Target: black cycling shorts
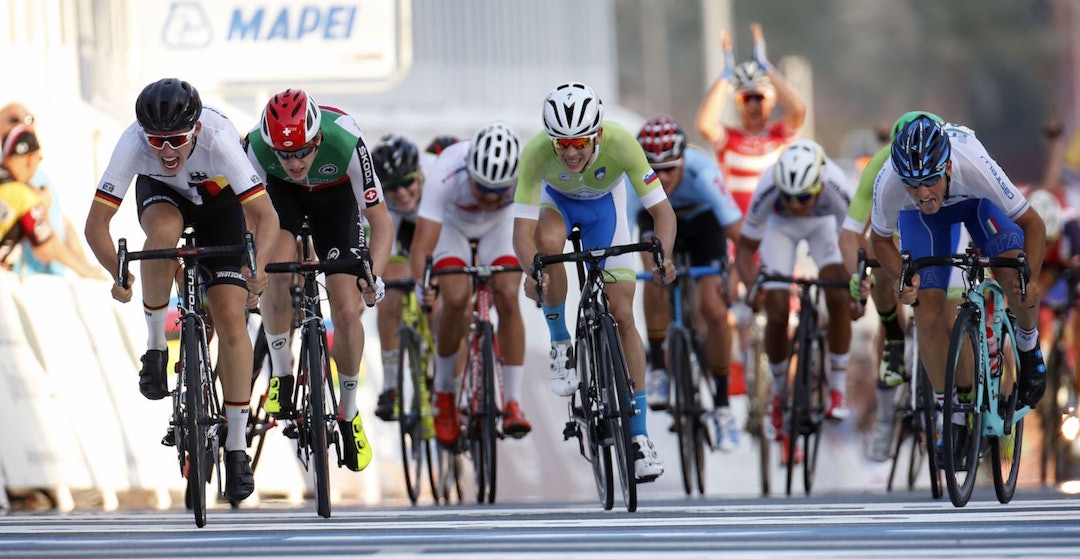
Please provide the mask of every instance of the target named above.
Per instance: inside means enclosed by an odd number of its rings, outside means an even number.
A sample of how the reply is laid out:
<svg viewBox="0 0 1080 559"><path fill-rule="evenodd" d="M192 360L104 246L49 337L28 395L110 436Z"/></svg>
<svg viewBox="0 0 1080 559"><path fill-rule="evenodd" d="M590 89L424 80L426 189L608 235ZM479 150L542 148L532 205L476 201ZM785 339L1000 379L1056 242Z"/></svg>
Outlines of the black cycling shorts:
<svg viewBox="0 0 1080 559"><path fill-rule="evenodd" d="M315 251L321 261L339 258L343 255L354 254L353 250L361 246L362 232L359 207L349 182L315 191L274 177L268 177L266 189L277 212L281 228L299 236L304 217L308 217ZM359 269L337 273L361 274Z"/></svg>
<svg viewBox="0 0 1080 559"><path fill-rule="evenodd" d="M710 266L722 261L727 250L725 234L717 221L715 215L707 210L688 220L677 216L677 231L674 249L672 253L685 251L689 253L691 261L690 266ZM642 210L637 217L641 240L649 240L653 235L653 220L648 211Z"/></svg>

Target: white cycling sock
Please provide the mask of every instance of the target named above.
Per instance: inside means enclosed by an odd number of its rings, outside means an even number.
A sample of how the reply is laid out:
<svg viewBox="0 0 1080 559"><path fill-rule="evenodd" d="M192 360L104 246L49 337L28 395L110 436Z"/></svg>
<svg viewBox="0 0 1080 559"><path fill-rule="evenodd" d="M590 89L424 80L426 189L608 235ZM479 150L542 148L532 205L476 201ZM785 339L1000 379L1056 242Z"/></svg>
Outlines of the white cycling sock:
<svg viewBox="0 0 1080 559"><path fill-rule="evenodd" d="M502 365L505 401L520 402L524 369L524 365Z"/></svg>
<svg viewBox="0 0 1080 559"><path fill-rule="evenodd" d="M358 411L356 400L356 394L359 375L347 376L339 372L340 390L340 399L342 410L342 416L345 420L350 421L357 415Z"/></svg>
<svg viewBox="0 0 1080 559"><path fill-rule="evenodd" d="M846 394L846 371L849 360L849 353L839 354L829 353L830 370L829 377L829 383L830 389L839 391Z"/></svg>
<svg viewBox="0 0 1080 559"><path fill-rule="evenodd" d="M149 307L144 301L143 305L144 315L148 330L147 348L151 350L167 350L167 342L165 334L165 326L168 310L168 304L156 309Z"/></svg>
<svg viewBox="0 0 1080 559"><path fill-rule="evenodd" d="M1030 330L1026 330L1022 328L1018 328L1016 331L1016 337L1017 349L1020 351L1031 351L1035 349L1039 338L1039 332L1037 327Z"/></svg>
<svg viewBox="0 0 1080 559"><path fill-rule="evenodd" d="M281 377L291 374L292 362L291 332L287 331L282 334L274 334L266 333L266 337L269 349L269 354L271 361L272 377Z"/></svg>
<svg viewBox="0 0 1080 559"><path fill-rule="evenodd" d="M236 406L229 404L225 404L225 413L228 429L225 444L225 451L246 450L247 446L246 436L246 432L250 410L247 405Z"/></svg>
<svg viewBox="0 0 1080 559"><path fill-rule="evenodd" d="M383 371L383 391L389 390L397 388L397 372L399 365L399 352L396 350L385 350L381 352Z"/></svg>
<svg viewBox="0 0 1080 559"><path fill-rule="evenodd" d="M787 394L788 375L790 360L786 359L779 363L770 363L769 367L773 377L773 387L772 391L774 395L784 398Z"/></svg>
<svg viewBox="0 0 1080 559"><path fill-rule="evenodd" d="M455 393L455 382L454 375L457 357L456 353L447 356L437 356L436 361L435 380L434 378L435 391L446 393Z"/></svg>

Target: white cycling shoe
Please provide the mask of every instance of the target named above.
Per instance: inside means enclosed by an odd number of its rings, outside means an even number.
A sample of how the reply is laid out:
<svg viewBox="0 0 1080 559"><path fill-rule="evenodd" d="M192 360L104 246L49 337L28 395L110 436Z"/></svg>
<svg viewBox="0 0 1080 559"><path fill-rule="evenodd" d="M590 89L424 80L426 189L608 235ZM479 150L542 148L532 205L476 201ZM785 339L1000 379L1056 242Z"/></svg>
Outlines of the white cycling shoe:
<svg viewBox="0 0 1080 559"><path fill-rule="evenodd" d="M576 361L571 340L551 343L550 384L551 389L556 395L565 397L571 395L577 390L579 383L579 377L576 368Z"/></svg>
<svg viewBox="0 0 1080 559"><path fill-rule="evenodd" d="M638 483L644 483L653 481L664 473L664 469L663 464L652 443L646 435L638 435L631 438L636 457L634 464L635 475Z"/></svg>

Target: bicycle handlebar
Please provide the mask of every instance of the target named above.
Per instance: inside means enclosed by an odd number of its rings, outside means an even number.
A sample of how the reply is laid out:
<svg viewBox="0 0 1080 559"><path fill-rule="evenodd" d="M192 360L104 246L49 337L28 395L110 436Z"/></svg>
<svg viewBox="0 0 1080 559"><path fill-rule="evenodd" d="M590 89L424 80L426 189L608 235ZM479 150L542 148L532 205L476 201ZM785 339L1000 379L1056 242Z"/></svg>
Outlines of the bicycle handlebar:
<svg viewBox="0 0 1080 559"><path fill-rule="evenodd" d="M183 259L218 256L244 255L253 278L258 274L255 264L255 250L253 237L251 231L244 231L244 244L238 245L225 245L201 247L193 246L184 246L168 249L154 249L139 251L128 251L126 238L119 238L117 255L118 261L118 276L115 284L125 289L129 287L127 280L129 265L131 261L144 260Z"/></svg>
<svg viewBox="0 0 1080 559"><path fill-rule="evenodd" d="M1026 255L1023 251L1016 257L984 256L978 248L969 248L966 252L942 256L930 256L913 259L909 251L905 250L901 254L901 263L900 286L898 292L898 298L902 297L903 286L910 286L913 274L926 267L939 266L947 266L959 268L964 271L966 281L970 286L981 277L981 272L987 268L1012 268L1017 270L1020 282L1021 294L1021 301L1026 300L1027 286L1031 272ZM912 306L918 305L917 301Z"/></svg>
<svg viewBox="0 0 1080 559"><path fill-rule="evenodd" d="M537 283L537 290L538 294L537 307L542 306L543 299L542 282L542 267L555 264L571 262L580 263L586 263L596 266L601 261L609 257L636 252L651 252L656 266L661 272L661 278L663 282L664 255L661 241L654 235L650 241L620 245L603 248L598 248L544 256L538 253L534 257L530 274Z"/></svg>
<svg viewBox="0 0 1080 559"><path fill-rule="evenodd" d="M763 269L759 271L751 288L747 295L747 300L752 301L756 299L757 293L764 282L779 282L796 285L802 288L816 287L828 289L849 289L849 285L848 281L842 280L799 277L775 273Z"/></svg>
<svg viewBox="0 0 1080 559"><path fill-rule="evenodd" d="M315 275L319 273L329 274L339 272L359 271L361 275L357 276L357 288L360 289L359 280L363 279L373 288L376 284L376 279L372 271L370 253L366 246L357 249L358 254L356 259L338 259L325 261L313 260L270 263L265 266L266 273L290 273L307 275L308 274ZM375 307L374 303L368 304L365 299L365 304L369 307Z"/></svg>
<svg viewBox="0 0 1080 559"><path fill-rule="evenodd" d="M866 297L862 292L862 283L870 273L870 269L880 267L880 263L874 259L867 259L865 248L859 248L857 252L857 262L859 294L859 298L856 300L857 312L861 313L867 301Z"/></svg>

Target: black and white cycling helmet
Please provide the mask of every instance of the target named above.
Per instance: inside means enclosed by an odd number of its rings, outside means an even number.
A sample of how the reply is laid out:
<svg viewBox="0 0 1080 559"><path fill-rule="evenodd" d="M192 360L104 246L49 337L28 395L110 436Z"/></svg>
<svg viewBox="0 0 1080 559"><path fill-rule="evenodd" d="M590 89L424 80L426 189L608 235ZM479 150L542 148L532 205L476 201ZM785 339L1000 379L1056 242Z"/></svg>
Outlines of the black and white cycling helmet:
<svg viewBox="0 0 1080 559"><path fill-rule="evenodd" d="M1042 189L1031 192L1026 199L1030 205L1043 220L1045 224L1047 241L1052 241L1056 239L1062 227L1062 216L1063 210L1059 199L1049 191Z"/></svg>
<svg viewBox="0 0 1080 559"><path fill-rule="evenodd" d="M814 141L806 139L802 139L793 142L781 153L774 167L774 176L776 184L782 193L792 197L814 192L820 186L824 164L824 149Z"/></svg>
<svg viewBox="0 0 1080 559"><path fill-rule="evenodd" d="M508 188L514 185L517 179L518 163L521 147L520 137L504 123L494 123L478 130L473 136L467 157L467 170L471 178L480 185L492 189Z"/></svg>
<svg viewBox="0 0 1080 559"><path fill-rule="evenodd" d="M591 87L579 82L568 82L557 87L548 94L544 101L543 112L544 127L549 135L554 138L579 138L595 134L600 130L604 112L602 102Z"/></svg>
<svg viewBox="0 0 1080 559"><path fill-rule="evenodd" d="M731 79L736 92L753 91L761 91L772 88L771 82L765 74L758 63L754 61L746 61L737 65L734 70Z"/></svg>

